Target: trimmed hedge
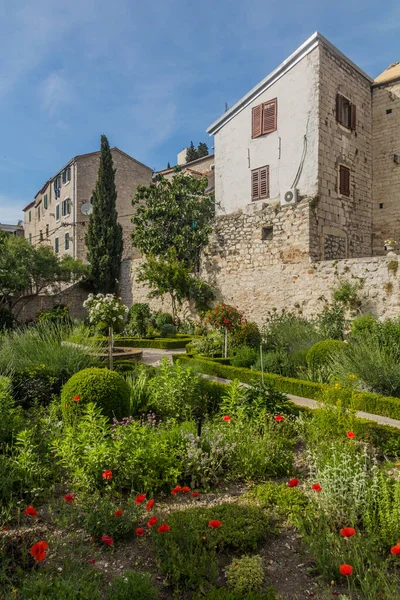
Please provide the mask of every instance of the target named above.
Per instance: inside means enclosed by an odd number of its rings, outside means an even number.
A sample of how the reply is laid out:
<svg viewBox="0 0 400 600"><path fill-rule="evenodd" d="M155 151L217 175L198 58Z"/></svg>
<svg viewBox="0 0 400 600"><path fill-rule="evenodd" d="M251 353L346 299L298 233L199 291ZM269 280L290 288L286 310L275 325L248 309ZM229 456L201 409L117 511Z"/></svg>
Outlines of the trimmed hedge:
<svg viewBox="0 0 400 600"><path fill-rule="evenodd" d="M119 337L114 339L114 347L121 347L144 348L169 349L184 349L188 343L193 339L189 337L183 338L176 338L172 339L164 338L146 339L127 337L125 338ZM108 338L104 336L97 336L92 338L94 341L99 342L108 343ZM82 343L81 339L77 336L74 336L69 339L73 343Z"/></svg>
<svg viewBox="0 0 400 600"><path fill-rule="evenodd" d="M367 392L357 392L349 388L342 388L342 399L345 404L351 404L356 410L400 420L400 398L388 397L373 393ZM243 368L238 368L220 364L208 359L181 357L179 360L200 368L203 373L232 380L237 378L240 382L251 384L260 383L262 376L261 372ZM276 374L264 373L264 380L266 384L271 385L281 392L311 399L319 399L321 392L329 387L327 384L323 384L291 378L284 377Z"/></svg>

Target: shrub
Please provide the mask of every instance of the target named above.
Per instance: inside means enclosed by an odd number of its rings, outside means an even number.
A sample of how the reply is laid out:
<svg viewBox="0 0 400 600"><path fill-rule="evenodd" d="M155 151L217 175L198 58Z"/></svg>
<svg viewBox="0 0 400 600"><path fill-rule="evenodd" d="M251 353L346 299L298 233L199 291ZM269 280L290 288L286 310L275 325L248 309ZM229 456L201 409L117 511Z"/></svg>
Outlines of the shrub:
<svg viewBox="0 0 400 600"><path fill-rule="evenodd" d="M298 524L299 518L303 516L310 506L310 502L300 488L289 488L286 483L280 484L273 482L267 482L255 486L250 492L250 496L255 497L262 508L272 511L279 517L286 519L290 523L294 525Z"/></svg>
<svg viewBox="0 0 400 600"><path fill-rule="evenodd" d="M22 429L24 420L21 408L16 406L13 398L11 394L11 383L8 378L0 376L0 448L9 443L12 442L14 435L16 434Z"/></svg>
<svg viewBox="0 0 400 600"><path fill-rule="evenodd" d="M61 395L61 404L64 418L68 418L83 406L89 403L95 403L103 412L107 417L111 418L115 416L120 419L128 414L130 405L130 391L129 387L121 375L107 369L92 368L82 370L71 377L63 387ZM76 395L80 398L78 402L73 402Z"/></svg>
<svg viewBox="0 0 400 600"><path fill-rule="evenodd" d="M158 415L164 418L175 419L179 421L186 420L190 420L194 413L202 409L198 391L200 386L198 377L192 373L191 368L185 369L178 365L171 365L166 358L164 358L159 369L156 377L149 382L150 398L150 406Z"/></svg>
<svg viewBox="0 0 400 600"><path fill-rule="evenodd" d="M157 328L160 330L163 325L169 324L173 325L174 324L174 320L172 314L165 312L159 312L156 316L155 320Z"/></svg>
<svg viewBox="0 0 400 600"><path fill-rule="evenodd" d="M223 346L223 338L222 334L217 331L214 331L209 333L204 337L197 339L193 339L190 345L190 351L194 353L212 357L221 355Z"/></svg>
<svg viewBox="0 0 400 600"><path fill-rule="evenodd" d="M71 319L69 314L69 310L67 306L63 304L56 304L49 310L40 312L37 317L37 321L42 323L46 322L66 324L71 324Z"/></svg>
<svg viewBox="0 0 400 600"><path fill-rule="evenodd" d="M264 352L263 350L263 362L262 364L264 372L271 373L288 377L296 377L298 369L305 365L305 357L298 353L290 354L285 350L280 349ZM259 372L261 369L261 358L259 355L253 368Z"/></svg>
<svg viewBox="0 0 400 600"><path fill-rule="evenodd" d="M233 590L239 594L245 594L248 592L259 592L263 584L264 576L264 571L261 556L257 555L251 556L243 556L239 559L234 558L229 566L227 570L227 580L228 584Z"/></svg>
<svg viewBox="0 0 400 600"><path fill-rule="evenodd" d="M129 324L132 328L135 334L142 338L146 336L147 328L150 322L151 317L151 313L149 305L145 303L136 303L129 309L128 316L128 320Z"/></svg>
<svg viewBox="0 0 400 600"><path fill-rule="evenodd" d="M373 480L368 492L367 502L365 504L362 519L367 532L376 536L382 543L384 549L389 547L395 545L400 538L400 479L395 479L389 476L385 472L380 472L378 477Z"/></svg>
<svg viewBox="0 0 400 600"><path fill-rule="evenodd" d="M239 594L233 591L228 590L225 588L214 588L205 595L197 596L196 594L193 598L193 600L244 600L243 594L241 593ZM248 592L245 597L245 600L274 600L278 600L278 596L275 593L272 587L268 587L268 588L259 593L255 592Z"/></svg>
<svg viewBox="0 0 400 600"><path fill-rule="evenodd" d="M331 340L327 339L316 343L310 349L307 354L307 363L310 369L317 369L330 363L331 357L335 354L340 354L344 352L346 347L340 340Z"/></svg>
<svg viewBox="0 0 400 600"><path fill-rule="evenodd" d="M303 350L307 350L315 343L321 339L321 335L317 329L316 324L301 317L295 314L284 310L280 313L275 310L268 313L266 321L262 329L262 334L264 345L269 349L281 349L291 354Z"/></svg>
<svg viewBox="0 0 400 600"><path fill-rule="evenodd" d="M145 509L140 505L136 505L133 497L128 498L127 501L120 499L113 499L109 495L101 497L97 494L89 497L78 503L73 503L71 512L72 522L83 529L86 533L99 539L105 534L109 535L114 541L123 539L133 535L138 524L138 518L142 517ZM119 516L114 515L119 508L123 513Z"/></svg>
<svg viewBox="0 0 400 600"><path fill-rule="evenodd" d="M38 366L16 372L11 376L12 390L12 394L18 404L26 408L36 403L43 405L49 404L53 397L59 394L62 386L62 380L50 375L46 371L46 366Z"/></svg>
<svg viewBox="0 0 400 600"><path fill-rule="evenodd" d="M235 330L232 334L232 345L236 347L244 346L248 346L255 349L259 348L261 341L261 334L259 328L257 324L253 322L246 322L241 324L239 328Z"/></svg>
<svg viewBox="0 0 400 600"><path fill-rule="evenodd" d="M133 571L126 571L123 576L118 577L113 580L109 589L107 597L111 600L127 600L128 598L142 600L158 600L159 596L157 589L152 586L150 575L140 573Z"/></svg>
<svg viewBox="0 0 400 600"><path fill-rule="evenodd" d="M332 339L343 340L345 330L347 323L345 317L343 305L338 302L335 302L331 305L327 304L317 319L318 329L322 338L327 338Z"/></svg>
<svg viewBox="0 0 400 600"><path fill-rule="evenodd" d="M176 336L176 329L175 325L169 323L163 324L160 329L160 334L162 338L172 338Z"/></svg>
<svg viewBox="0 0 400 600"><path fill-rule="evenodd" d="M5 307L0 307L0 332L6 331L12 329L15 325L16 322L14 317L11 311Z"/></svg>
<svg viewBox="0 0 400 600"><path fill-rule="evenodd" d="M352 320L351 326L351 333L353 337L357 337L362 336L366 334L372 334L376 328L378 323L377 319L370 314L364 314Z"/></svg>
<svg viewBox="0 0 400 600"><path fill-rule="evenodd" d="M256 363L259 353L257 350L248 346L242 346L236 348L234 355L231 359L231 364L236 367L242 367L249 368Z"/></svg>

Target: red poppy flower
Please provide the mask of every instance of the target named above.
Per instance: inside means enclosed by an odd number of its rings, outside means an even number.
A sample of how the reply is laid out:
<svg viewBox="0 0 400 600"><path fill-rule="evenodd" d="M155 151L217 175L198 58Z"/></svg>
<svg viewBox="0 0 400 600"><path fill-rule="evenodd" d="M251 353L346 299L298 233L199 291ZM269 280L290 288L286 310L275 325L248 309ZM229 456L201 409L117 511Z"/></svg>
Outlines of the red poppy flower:
<svg viewBox="0 0 400 600"><path fill-rule="evenodd" d="M70 503L74 502L75 498L74 495L69 493L64 496L64 499L66 503Z"/></svg>
<svg viewBox="0 0 400 600"><path fill-rule="evenodd" d="M317 492L318 492L318 493L322 491L322 488L319 483L316 483L312 485L312 489Z"/></svg>
<svg viewBox="0 0 400 600"><path fill-rule="evenodd" d="M8 526L4 526L2 529L4 531L6 531L10 528Z"/></svg>
<svg viewBox="0 0 400 600"><path fill-rule="evenodd" d="M292 488L297 486L299 482L300 481L296 478L293 478L289 480L288 484L289 488Z"/></svg>
<svg viewBox="0 0 400 600"><path fill-rule="evenodd" d="M339 570L341 574L347 576L351 576L353 572L353 569L351 565L346 564L342 564L341 566L340 564Z"/></svg>
<svg viewBox="0 0 400 600"><path fill-rule="evenodd" d="M95 562L95 559L91 558L93 559L90 559L88 560L89 564L95 564L96 560Z"/></svg>
<svg viewBox="0 0 400 600"><path fill-rule="evenodd" d="M122 515L123 513L121 509L117 509L117 511L113 514L117 517L123 516Z"/></svg>
<svg viewBox="0 0 400 600"><path fill-rule="evenodd" d="M177 491L176 493L176 490L173 489L171 492L172 495L176 495Z"/></svg>
<svg viewBox="0 0 400 600"><path fill-rule="evenodd" d="M343 537L348 538L353 536L356 534L356 530L354 528L350 527L346 527L342 529L341 528L340 533Z"/></svg>
<svg viewBox="0 0 400 600"><path fill-rule="evenodd" d="M135 502L136 504L140 504L146 499L146 495L140 494L136 496Z"/></svg>
<svg viewBox="0 0 400 600"><path fill-rule="evenodd" d="M192 492L192 497L199 497L200 493L198 492Z"/></svg>
<svg viewBox="0 0 400 600"><path fill-rule="evenodd" d="M394 555L400 555L400 540L395 546L391 547L390 552Z"/></svg>
<svg viewBox="0 0 400 600"><path fill-rule="evenodd" d="M355 432L349 431L348 430L347 434L346 434L349 439L354 439L356 437L354 433Z"/></svg>
<svg viewBox="0 0 400 600"><path fill-rule="evenodd" d="M207 524L212 528L220 528L222 526L222 522L218 520L212 520Z"/></svg>
<svg viewBox="0 0 400 600"><path fill-rule="evenodd" d="M24 514L34 517L35 517L37 516L37 512L33 507L31 504L30 506L28 506L24 512Z"/></svg>
<svg viewBox="0 0 400 600"><path fill-rule="evenodd" d="M46 551L47 551L49 546L48 546L47 542L43 541L40 541L35 544L31 547L30 553L33 557L35 561L41 561L45 559L47 555Z"/></svg>
<svg viewBox="0 0 400 600"><path fill-rule="evenodd" d="M149 500L146 506L146 511L150 511L153 507L155 502L154 499L150 499L152 500Z"/></svg>
<svg viewBox="0 0 400 600"><path fill-rule="evenodd" d="M177 493L181 492L182 490L181 486L177 485L171 492L171 494L175 495Z"/></svg>
<svg viewBox="0 0 400 600"><path fill-rule="evenodd" d="M191 492L190 491L190 487L186 486L184 487L183 487L181 491L185 493Z"/></svg>
<svg viewBox="0 0 400 600"><path fill-rule="evenodd" d="M158 522L158 518L155 516L154 516L150 518L147 524L149 528L156 524Z"/></svg>
<svg viewBox="0 0 400 600"><path fill-rule="evenodd" d="M280 422L284 420L284 418L279 414L274 417L274 418L276 422Z"/></svg>
<svg viewBox="0 0 400 600"><path fill-rule="evenodd" d="M228 415L226 415L222 417L225 422L229 422L231 421L231 417Z"/></svg>
<svg viewBox="0 0 400 600"><path fill-rule="evenodd" d="M162 533L170 531L170 526L166 524L163 524L159 526L157 530L160 533Z"/></svg>
<svg viewBox="0 0 400 600"><path fill-rule="evenodd" d="M106 480L111 480L113 475L111 470L105 470L102 474L102 478Z"/></svg>
<svg viewBox="0 0 400 600"><path fill-rule="evenodd" d="M78 395L74 397L73 400L75 402L79 402L80 400L80 396Z"/></svg>
<svg viewBox="0 0 400 600"><path fill-rule="evenodd" d="M140 537L144 536L145 534L145 532L143 528L139 527L140 528L136 528L136 535Z"/></svg>
<svg viewBox="0 0 400 600"><path fill-rule="evenodd" d="M102 535L101 541L105 544L109 546L112 546L114 542L112 538L108 536L104 535L103 537Z"/></svg>

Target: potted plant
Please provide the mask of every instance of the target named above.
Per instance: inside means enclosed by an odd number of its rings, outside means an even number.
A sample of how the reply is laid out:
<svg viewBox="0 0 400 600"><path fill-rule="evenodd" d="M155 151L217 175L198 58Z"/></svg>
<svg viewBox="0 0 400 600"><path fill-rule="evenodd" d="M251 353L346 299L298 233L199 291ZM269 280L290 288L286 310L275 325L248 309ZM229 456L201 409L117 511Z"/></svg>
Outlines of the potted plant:
<svg viewBox="0 0 400 600"><path fill-rule="evenodd" d="M394 238L389 238L384 242L385 248L385 250L391 252L395 249L397 242Z"/></svg>

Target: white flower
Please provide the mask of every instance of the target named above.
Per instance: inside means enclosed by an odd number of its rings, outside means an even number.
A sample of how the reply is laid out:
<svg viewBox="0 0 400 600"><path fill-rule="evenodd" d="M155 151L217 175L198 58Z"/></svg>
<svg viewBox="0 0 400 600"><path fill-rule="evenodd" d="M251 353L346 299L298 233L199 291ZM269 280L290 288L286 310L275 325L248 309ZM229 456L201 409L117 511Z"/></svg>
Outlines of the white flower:
<svg viewBox="0 0 400 600"><path fill-rule="evenodd" d="M119 315L119 319L123 320L124 316L123 318L123 315Z"/></svg>

